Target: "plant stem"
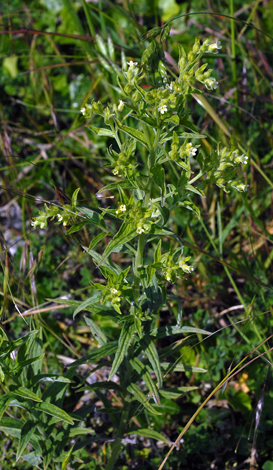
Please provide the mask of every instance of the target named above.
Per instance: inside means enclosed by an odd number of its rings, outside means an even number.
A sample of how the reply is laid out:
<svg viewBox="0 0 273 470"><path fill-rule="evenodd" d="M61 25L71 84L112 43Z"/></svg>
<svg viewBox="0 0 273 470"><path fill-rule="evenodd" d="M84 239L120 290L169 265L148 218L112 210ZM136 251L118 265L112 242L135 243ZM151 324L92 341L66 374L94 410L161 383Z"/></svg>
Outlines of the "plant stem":
<svg viewBox="0 0 273 470"><path fill-rule="evenodd" d="M235 24L233 18L231 21L231 42L232 62L232 71L233 83L236 88L235 93L235 102L238 107L238 100L237 79L236 58L235 37ZM230 0L230 16L234 18L234 4L233 0Z"/></svg>

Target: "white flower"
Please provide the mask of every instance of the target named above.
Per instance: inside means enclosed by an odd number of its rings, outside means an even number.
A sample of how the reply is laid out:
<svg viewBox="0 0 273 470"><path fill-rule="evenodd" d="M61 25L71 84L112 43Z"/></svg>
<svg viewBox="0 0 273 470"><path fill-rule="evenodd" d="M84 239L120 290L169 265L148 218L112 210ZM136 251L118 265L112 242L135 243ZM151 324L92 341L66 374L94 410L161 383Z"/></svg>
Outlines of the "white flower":
<svg viewBox="0 0 273 470"><path fill-rule="evenodd" d="M84 115L85 115L86 109L85 108L81 108L80 112Z"/></svg>
<svg viewBox="0 0 273 470"><path fill-rule="evenodd" d="M186 147L187 147L188 155L189 157L193 157L195 156L197 152L197 148L196 147L195 149L191 143L188 143Z"/></svg>
<svg viewBox="0 0 273 470"><path fill-rule="evenodd" d="M193 271L195 269L191 266L187 265L182 265L181 268L184 272L189 273Z"/></svg>
<svg viewBox="0 0 273 470"><path fill-rule="evenodd" d="M161 105L158 107L158 111L162 114L163 114L168 111L167 106L165 105Z"/></svg>
<svg viewBox="0 0 273 470"><path fill-rule="evenodd" d="M118 292L117 289L113 288L110 289L111 294L116 294Z"/></svg>
<svg viewBox="0 0 273 470"><path fill-rule="evenodd" d="M131 59L129 62L126 63L128 64L130 68L135 68L133 67L138 65L138 63L137 62L133 62Z"/></svg>
<svg viewBox="0 0 273 470"><path fill-rule="evenodd" d="M212 90L217 88L218 83L215 78L209 78L205 80L204 83L207 89Z"/></svg>
<svg viewBox="0 0 273 470"><path fill-rule="evenodd" d="M118 175L119 172L117 168L116 168L115 169L114 168L112 172L114 175Z"/></svg>
<svg viewBox="0 0 273 470"><path fill-rule="evenodd" d="M136 231L139 235L140 234L144 232L144 229L140 226L138 226Z"/></svg>
<svg viewBox="0 0 273 470"><path fill-rule="evenodd" d="M215 52L213 51L218 52L216 51L222 49L221 42L222 41L216 41L218 42L209 45L208 48L208 52Z"/></svg>
<svg viewBox="0 0 273 470"><path fill-rule="evenodd" d="M33 221L32 219L31 224L35 229L36 227L39 223L37 220Z"/></svg>
<svg viewBox="0 0 273 470"><path fill-rule="evenodd" d="M235 161L234 159L235 163L247 164L248 160L248 157L247 156L243 154L243 155L240 156L236 156Z"/></svg>
<svg viewBox="0 0 273 470"><path fill-rule="evenodd" d="M124 107L124 103L125 104L122 100L119 100L119 104L117 109L119 110L117 111L122 111Z"/></svg>
<svg viewBox="0 0 273 470"><path fill-rule="evenodd" d="M63 219L63 216L61 214L57 214L57 218L60 223Z"/></svg>
<svg viewBox="0 0 273 470"><path fill-rule="evenodd" d="M126 205L122 204L124 205L122 205L116 210L116 214L119 214L119 212L125 212L126 210Z"/></svg>

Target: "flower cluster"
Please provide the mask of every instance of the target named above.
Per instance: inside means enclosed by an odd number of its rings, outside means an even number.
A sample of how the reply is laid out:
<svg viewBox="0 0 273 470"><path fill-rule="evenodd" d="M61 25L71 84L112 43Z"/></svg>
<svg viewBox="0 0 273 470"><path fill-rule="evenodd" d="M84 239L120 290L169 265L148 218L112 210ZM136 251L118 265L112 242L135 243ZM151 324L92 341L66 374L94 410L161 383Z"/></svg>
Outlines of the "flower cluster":
<svg viewBox="0 0 273 470"><path fill-rule="evenodd" d="M52 220L56 219L55 224L61 223L65 226L67 226L70 220L73 216L72 211L70 206L66 205L63 208L62 213L60 213L60 207L53 205L52 204L49 208L45 203L44 207L44 211L39 211L39 215L31 221L31 225L35 228L39 227L43 229L47 228L48 219Z"/></svg>
<svg viewBox="0 0 273 470"><path fill-rule="evenodd" d="M121 177L131 175L134 169L135 159L135 151L136 145L134 139L127 139L124 144L121 145L120 153L118 153L111 148L108 149L108 153L111 164L113 168L112 172L113 174Z"/></svg>
<svg viewBox="0 0 273 470"><path fill-rule="evenodd" d="M168 282L175 283L177 278L182 278L186 274L190 273L194 270L193 266L188 265L187 263L191 257L184 257L183 258L181 254L176 262L174 259L174 253L169 253L162 255L161 259L162 265L162 273L165 278Z"/></svg>
<svg viewBox="0 0 273 470"><path fill-rule="evenodd" d="M173 134L171 146L171 150L168 155L171 159L184 168L185 164L180 161L183 160L187 160L192 157L195 157L197 153L199 145L195 147L193 145L191 142L188 142L188 139L185 139L183 144L181 146L179 140L179 139L175 131L174 130Z"/></svg>
<svg viewBox="0 0 273 470"><path fill-rule="evenodd" d="M148 232L149 230L149 225L147 224L139 223L137 226L136 232L139 234L141 234L145 232Z"/></svg>

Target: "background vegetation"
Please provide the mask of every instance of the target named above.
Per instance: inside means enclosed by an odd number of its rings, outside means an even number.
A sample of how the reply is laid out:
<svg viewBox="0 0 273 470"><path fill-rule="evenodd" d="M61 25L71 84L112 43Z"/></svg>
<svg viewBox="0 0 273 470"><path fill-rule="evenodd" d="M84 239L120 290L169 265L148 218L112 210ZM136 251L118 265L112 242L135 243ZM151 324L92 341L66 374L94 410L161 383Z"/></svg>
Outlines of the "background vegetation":
<svg viewBox="0 0 273 470"><path fill-rule="evenodd" d="M14 341L29 332L26 322L34 321L37 329L41 328L42 349L45 354L41 361L41 372L62 375L71 361L86 355L97 343L80 313L74 320L66 300L84 300L90 296L90 281L96 281L98 272L79 247L80 242L52 223L46 230L33 231L30 222L45 202L62 205L79 186L81 206L94 207L98 205L97 192L103 185L114 181L111 172L102 167L107 143L90 132L79 110L93 99L105 102L115 98L116 75L115 64L122 64L122 50L129 59L139 61L143 50L143 35L148 29L162 24L177 15L186 14L172 22L172 33L166 48L166 62L173 74L177 74L178 42L188 51L196 38L221 40L222 53L208 59L219 83L218 90L212 93L205 91L189 104L193 123L208 137L201 143L206 152L219 143L234 144L250 157L244 181L249 185L247 193L211 191L202 200L201 223L177 211L172 214L173 229L184 239L188 254L194 257L196 268L175 290L183 302L183 324L215 333L204 341L200 336L192 346L177 352L189 364L207 369L207 374L173 372L166 379L167 387L196 386L191 392L175 400L163 399L162 416L149 417L151 428L173 441L202 402L233 366L272 334L273 319L272 272L273 251L272 246L272 122L273 114L272 89L272 42L273 6L271 1L201 1L181 2L173 0L102 1L92 2L69 0L15 0L1 7L0 49L1 53L0 95L1 195L1 322L10 341ZM272 355L271 351L243 370L209 400L169 459L166 468L206 469L211 468L254 468L255 463L265 470L273 469L272 411ZM66 468L102 469L107 459L112 432L112 424L105 414L103 398L90 390L78 391L70 383L64 401L64 411L73 412L84 404L91 407L85 422L91 433L75 439L74 460ZM168 444L140 436L131 439L129 435L115 468L157 469L168 449ZM18 438L9 436L0 421L2 469L36 467L28 459L27 447L18 462ZM91 316L108 335L115 340L117 325L107 318ZM17 407L9 407L4 416L24 419L24 411ZM168 310L160 313L160 326L170 325L173 318ZM107 379L110 368L106 366L95 373L98 381ZM7 380L1 384L2 396L12 388ZM271 347L270 339L259 348L260 354ZM100 204L111 205L110 192ZM109 390L108 400L115 402L115 394ZM48 299L63 299L62 305ZM114 43L114 51L108 40L109 35ZM64 450L71 447L71 439Z"/></svg>

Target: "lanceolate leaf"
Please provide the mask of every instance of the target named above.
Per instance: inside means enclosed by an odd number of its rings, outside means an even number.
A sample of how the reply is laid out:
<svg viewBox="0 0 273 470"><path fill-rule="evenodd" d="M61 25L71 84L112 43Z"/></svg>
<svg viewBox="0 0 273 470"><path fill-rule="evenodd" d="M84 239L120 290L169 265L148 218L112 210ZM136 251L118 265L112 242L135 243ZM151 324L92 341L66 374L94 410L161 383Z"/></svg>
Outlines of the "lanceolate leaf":
<svg viewBox="0 0 273 470"><path fill-rule="evenodd" d="M30 399L37 402L42 402L41 398L39 397L34 393L30 390L24 387L19 387L19 388L10 392L13 396L16 396L21 398Z"/></svg>
<svg viewBox="0 0 273 470"><path fill-rule="evenodd" d="M151 429L147 428L136 428L133 430L129 430L131 431L126 433L129 434L136 434L145 437L154 439L158 441L161 441L166 443L171 444L171 443L166 437L159 433Z"/></svg>
<svg viewBox="0 0 273 470"><path fill-rule="evenodd" d="M124 222L120 228L118 232L109 243L102 256L100 263L101 264L105 261L110 254L114 252L119 250L121 246L133 239L137 234L136 229L136 224Z"/></svg>
<svg viewBox="0 0 273 470"><path fill-rule="evenodd" d="M50 403L46 402L42 402L42 403L37 404L34 409L43 412L52 416L56 418L61 421L67 422L69 424L74 424L74 422L72 419L65 411L58 407Z"/></svg>
<svg viewBox="0 0 273 470"><path fill-rule="evenodd" d="M16 459L16 461L18 461L22 454L25 448L28 444L31 438L36 430L37 424L30 420L29 420L24 423L24 424L21 430L21 434L17 450Z"/></svg>
<svg viewBox="0 0 273 470"><path fill-rule="evenodd" d="M148 147L144 134L136 129L126 126L122 126L121 125L120 130L124 132L130 136L134 138L148 148Z"/></svg>
<svg viewBox="0 0 273 470"><path fill-rule="evenodd" d="M190 184L186 184L184 188L186 189L184 190L188 190L197 194L203 197L205 197L205 195L203 191L198 189Z"/></svg>
<svg viewBox="0 0 273 470"><path fill-rule="evenodd" d="M13 400L13 396L9 393L6 393L3 398L0 402L0 430L1 428L1 420L3 415L6 410L6 409L9 405L9 403Z"/></svg>
<svg viewBox="0 0 273 470"><path fill-rule="evenodd" d="M142 339L141 337L140 343L142 347L143 352L146 354L152 366L153 370L156 375L158 383L158 388L161 388L163 380L162 375L159 358L158 353L155 346L153 342L153 339L146 335Z"/></svg>
<svg viewBox="0 0 273 470"><path fill-rule="evenodd" d="M112 130L105 128L98 128L91 126L86 126L99 136L102 136L115 138L115 134Z"/></svg>
<svg viewBox="0 0 273 470"><path fill-rule="evenodd" d="M206 335L210 335L212 333L211 332L201 329L195 327L191 327L183 326L184 327L176 326L164 326L166 327L161 327L153 329L150 333L150 335L158 339L161 338L174 335L175 334L186 334L193 333Z"/></svg>
<svg viewBox="0 0 273 470"><path fill-rule="evenodd" d="M105 335L97 324L92 320L87 317L84 317L85 320L87 324L90 328L93 335L98 342L101 347L107 343L107 339Z"/></svg>
<svg viewBox="0 0 273 470"><path fill-rule="evenodd" d="M101 295L101 292L99 292L97 293L91 297L87 299L79 305L73 313L73 317L75 317L80 311L84 310L91 304L95 304L99 299Z"/></svg>
<svg viewBox="0 0 273 470"><path fill-rule="evenodd" d="M186 365L179 363L175 364L163 362L162 364L161 362L161 368L165 371L179 372L190 371L190 372L203 373L207 372L207 370L205 369L193 366Z"/></svg>
<svg viewBox="0 0 273 470"><path fill-rule="evenodd" d="M155 402L159 407L160 405L160 400L158 392L158 388L156 386L149 373L149 372L144 364L137 358L133 359L131 359L130 362L132 366L138 373L144 381L147 387L150 392L150 394L153 398Z"/></svg>
<svg viewBox="0 0 273 470"><path fill-rule="evenodd" d="M187 387L183 387L164 389L160 390L160 395L165 398L170 399L176 399L180 397L186 393L195 390L199 388L194 386L193 386L189 386Z"/></svg>
<svg viewBox="0 0 273 470"><path fill-rule="evenodd" d="M133 394L134 398L138 401L151 413L157 415L161 415L161 413L157 412L154 408L149 402L148 399L140 389L136 385L132 383L131 385L127 387L127 389L129 392Z"/></svg>
<svg viewBox="0 0 273 470"><path fill-rule="evenodd" d="M107 344L99 348L95 349L89 354L80 359L75 361L71 363L68 367L77 367L82 364L87 364L85 363L92 362L96 363L102 358L115 353L118 347L118 341L114 341L112 342Z"/></svg>
<svg viewBox="0 0 273 470"><path fill-rule="evenodd" d="M134 325L128 326L127 322L125 322L122 329L119 340L118 344L118 348L116 352L111 371L109 377L109 381L117 371L125 356L128 349L130 345L131 340L135 330Z"/></svg>

